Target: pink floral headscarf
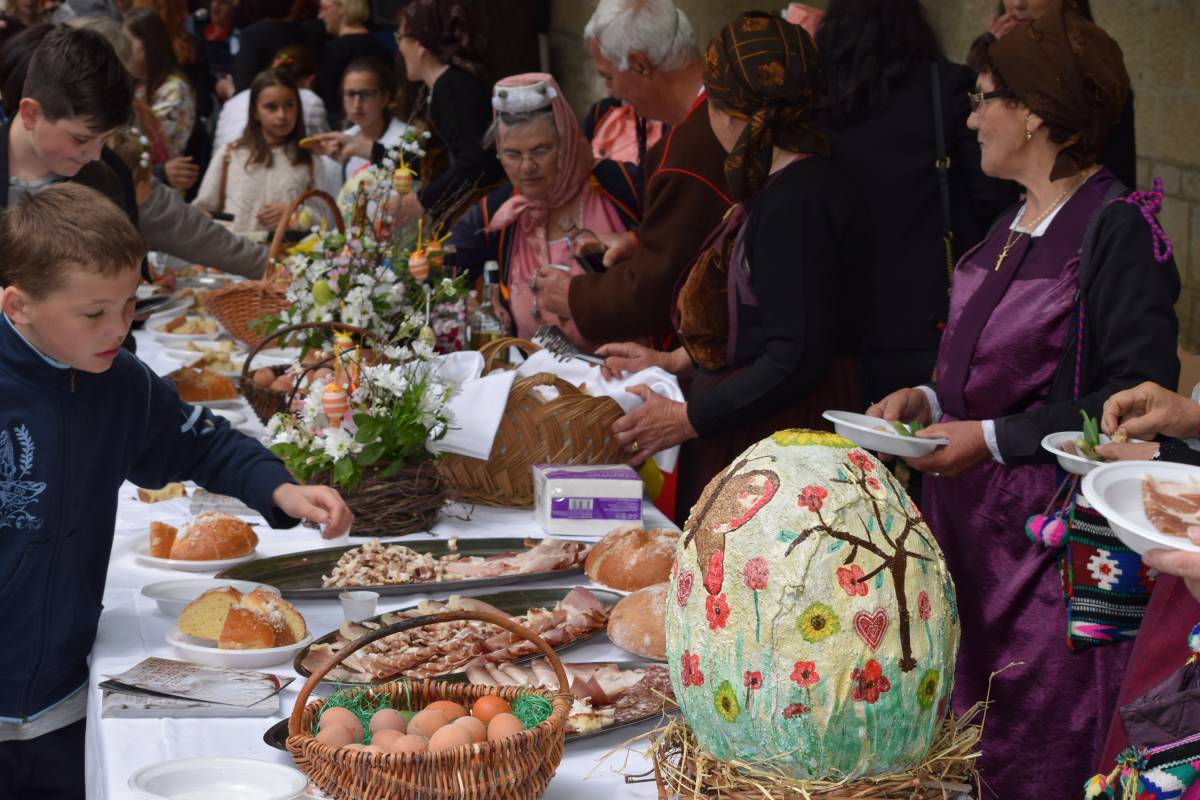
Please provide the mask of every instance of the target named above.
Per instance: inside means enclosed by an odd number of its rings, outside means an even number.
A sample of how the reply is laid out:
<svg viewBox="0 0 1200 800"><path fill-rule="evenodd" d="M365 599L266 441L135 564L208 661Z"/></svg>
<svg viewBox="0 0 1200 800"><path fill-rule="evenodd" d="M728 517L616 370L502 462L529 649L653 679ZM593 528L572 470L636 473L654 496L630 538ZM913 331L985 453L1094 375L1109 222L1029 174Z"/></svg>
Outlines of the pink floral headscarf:
<svg viewBox="0 0 1200 800"><path fill-rule="evenodd" d="M555 95L551 101L553 119L558 137L556 182L544 197L535 201L515 192L495 213L487 226L487 231L496 232L516 222L521 233L528 234L545 226L551 210L561 206L575 196L584 186L595 162L590 146L560 88L552 76L544 73L525 73L503 79L496 84L495 89L525 86L543 83L550 87ZM542 255L548 262L548 252Z"/></svg>

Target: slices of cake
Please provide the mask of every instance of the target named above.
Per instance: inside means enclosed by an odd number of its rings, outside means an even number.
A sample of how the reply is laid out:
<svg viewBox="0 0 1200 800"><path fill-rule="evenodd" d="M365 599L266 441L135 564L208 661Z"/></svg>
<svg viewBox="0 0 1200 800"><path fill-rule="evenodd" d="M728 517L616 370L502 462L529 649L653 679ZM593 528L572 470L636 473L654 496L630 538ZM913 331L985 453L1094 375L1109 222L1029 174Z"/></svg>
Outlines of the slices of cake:
<svg viewBox="0 0 1200 800"><path fill-rule="evenodd" d="M178 620L179 631L186 635L216 642L220 649L256 649L287 646L303 639L308 634L304 617L289 603L278 595L261 586L245 596L234 587L226 586L209 590L185 607Z"/></svg>
<svg viewBox="0 0 1200 800"><path fill-rule="evenodd" d="M178 628L184 634L204 639L217 640L221 637L229 611L241 601L243 595L232 585L209 590L185 607L178 620Z"/></svg>

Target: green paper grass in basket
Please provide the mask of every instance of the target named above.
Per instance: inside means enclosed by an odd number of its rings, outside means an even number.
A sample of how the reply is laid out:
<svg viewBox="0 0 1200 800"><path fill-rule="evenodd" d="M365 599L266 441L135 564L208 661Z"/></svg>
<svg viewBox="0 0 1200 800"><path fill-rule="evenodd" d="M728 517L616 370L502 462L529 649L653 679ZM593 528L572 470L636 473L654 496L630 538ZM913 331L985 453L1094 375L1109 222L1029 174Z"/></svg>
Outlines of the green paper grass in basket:
<svg viewBox="0 0 1200 800"><path fill-rule="evenodd" d="M526 730L532 729L549 718L552 713L552 704L542 696L532 695L523 695L515 699L512 704L512 713L522 724Z"/></svg>

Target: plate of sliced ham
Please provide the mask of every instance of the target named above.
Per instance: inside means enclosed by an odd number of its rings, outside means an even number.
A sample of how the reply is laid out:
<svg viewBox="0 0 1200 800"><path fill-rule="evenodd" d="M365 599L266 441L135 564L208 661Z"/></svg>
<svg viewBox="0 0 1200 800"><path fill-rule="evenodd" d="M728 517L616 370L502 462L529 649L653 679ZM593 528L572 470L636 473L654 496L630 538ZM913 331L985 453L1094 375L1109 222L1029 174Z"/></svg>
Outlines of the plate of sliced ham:
<svg viewBox="0 0 1200 800"><path fill-rule="evenodd" d="M1126 546L1140 554L1155 548L1173 549L1200 552L1200 548L1192 543L1187 536L1188 527L1200 524L1200 467L1153 461L1122 461L1099 466L1083 478L1082 491L1089 504L1107 519L1114 532Z"/></svg>
<svg viewBox="0 0 1200 800"><path fill-rule="evenodd" d="M494 538L490 539L455 539L418 542L382 542L372 539L361 545L320 549L256 560L255 564L222 572L217 578L255 581L277 587L284 597L302 599L336 599L339 593L349 589L374 591L385 596L473 589L522 582L531 582L580 574L591 545L584 542L555 539Z"/></svg>
<svg viewBox="0 0 1200 800"><path fill-rule="evenodd" d="M654 662L586 662L563 664L571 680L571 687L575 700L568 715L565 732L565 743L569 745L578 740L644 722L654 721L677 708L667 666ZM523 665L507 664L468 668L467 673L454 676L451 680L492 686L511 685L557 689L557 683L552 669L542 658ZM283 719L271 726L262 737L267 745L286 752L289 720Z"/></svg>
<svg viewBox="0 0 1200 800"><path fill-rule="evenodd" d="M445 602L427 599L413 606L354 623L349 622L319 638L294 658L294 669L306 678L352 641L396 621L451 610L482 610L505 615L535 632L558 652L577 645L606 630L609 613L621 596L613 592L577 586L573 588L526 589L477 596L451 595ZM433 624L388 636L366 646L352 654L327 674L325 681L334 684L370 684L386 682L402 676L409 679L442 677L465 672L469 667L527 660L541 652L534 644L487 623L470 619Z"/></svg>

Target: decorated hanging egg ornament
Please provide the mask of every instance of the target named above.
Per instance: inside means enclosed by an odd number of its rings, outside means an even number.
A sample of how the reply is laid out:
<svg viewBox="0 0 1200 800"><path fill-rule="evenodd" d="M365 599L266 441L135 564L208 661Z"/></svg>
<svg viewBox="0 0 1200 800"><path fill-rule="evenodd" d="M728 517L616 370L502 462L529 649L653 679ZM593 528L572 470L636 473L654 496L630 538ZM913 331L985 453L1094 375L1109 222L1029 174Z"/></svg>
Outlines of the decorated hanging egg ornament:
<svg viewBox="0 0 1200 800"><path fill-rule="evenodd" d="M752 446L709 483L693 510L678 544L666 618L667 657L675 695L700 744L718 759L770 764L800 779L848 779L907 770L922 760L934 738L950 694L959 638L954 588L941 553L918 509L888 470L871 455L832 433L786 429Z"/></svg>
<svg viewBox="0 0 1200 800"><path fill-rule="evenodd" d="M412 192L413 186L414 173L408 166L402 166L395 169L392 175L392 185L395 191L400 194L407 194Z"/></svg>
<svg viewBox="0 0 1200 800"><path fill-rule="evenodd" d="M426 250L426 257L431 269L441 270L444 266L445 252L439 247L431 246Z"/></svg>
<svg viewBox="0 0 1200 800"><path fill-rule="evenodd" d="M408 269L413 278L419 281L425 281L429 274L429 263L424 251L420 249L412 251L408 259Z"/></svg>
<svg viewBox="0 0 1200 800"><path fill-rule="evenodd" d="M330 426L334 428L340 428L345 414L349 407L348 396L346 390L335 382L328 383L322 393L321 400L322 406Z"/></svg>

